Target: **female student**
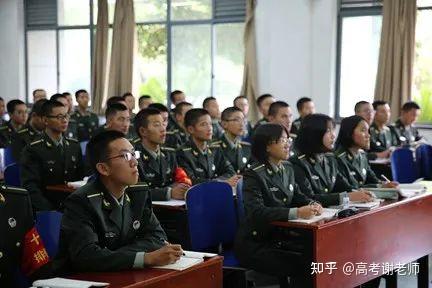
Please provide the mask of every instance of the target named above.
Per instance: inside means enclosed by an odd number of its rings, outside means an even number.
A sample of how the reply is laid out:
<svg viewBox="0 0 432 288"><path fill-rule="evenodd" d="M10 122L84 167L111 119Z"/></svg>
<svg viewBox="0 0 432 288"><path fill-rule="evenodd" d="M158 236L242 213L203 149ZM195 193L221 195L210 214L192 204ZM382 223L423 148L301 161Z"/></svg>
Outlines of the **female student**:
<svg viewBox="0 0 432 288"><path fill-rule="evenodd" d="M337 205L342 204L345 197L349 197L349 201L360 201L367 202L373 200L372 193L362 190L352 191L352 187L342 174L338 170L337 161L332 152L334 147L335 137L335 124L332 118L326 115L320 114L312 114L307 116L303 119L302 126L298 134L296 141L296 148L299 152L298 156L295 156L290 159L294 166L296 182L299 186L301 191L311 198L319 202L324 206Z"/></svg>
<svg viewBox="0 0 432 288"><path fill-rule="evenodd" d="M339 170L345 178L346 178L353 189L357 189L361 187L378 187L393 188L397 186L398 182L388 182L382 183L371 169L365 151L369 150L370 146L369 124L360 116L355 115L342 120L336 144L337 147L336 156L338 162Z"/></svg>
<svg viewBox="0 0 432 288"><path fill-rule="evenodd" d="M243 192L245 211L245 221L239 230L236 241L235 250L238 259L243 266L260 272L280 277L282 279L290 275L298 287L309 287L310 275L310 263L306 263L306 257L302 257L301 253L292 251L280 241L275 239L271 222L276 221L286 221L290 219L302 218L306 219L321 213L322 207L318 204L314 203L300 191L295 181L294 172L291 165L287 160L289 156L291 140L288 133L284 127L278 124L262 124L255 131L252 141L251 151L254 161L250 168L245 171L243 178Z"/></svg>

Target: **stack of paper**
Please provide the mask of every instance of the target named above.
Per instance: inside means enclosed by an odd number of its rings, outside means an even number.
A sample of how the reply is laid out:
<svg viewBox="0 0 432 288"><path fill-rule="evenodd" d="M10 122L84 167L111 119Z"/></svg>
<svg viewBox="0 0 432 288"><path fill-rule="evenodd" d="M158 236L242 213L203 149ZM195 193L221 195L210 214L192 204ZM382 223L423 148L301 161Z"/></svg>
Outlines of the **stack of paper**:
<svg viewBox="0 0 432 288"><path fill-rule="evenodd" d="M218 254L209 253L205 253L189 251L184 251L184 255L176 262L175 263L162 266L156 266L153 268L168 269L169 269L181 271L186 269L195 265L203 262L205 257L213 257L217 255Z"/></svg>
<svg viewBox="0 0 432 288"><path fill-rule="evenodd" d="M110 285L108 284L110 283L85 281L68 279L64 278L50 278L52 279L48 279L38 280L34 282L33 281L33 286L38 287L62 288L79 288L100 287L104 287Z"/></svg>
<svg viewBox="0 0 432 288"><path fill-rule="evenodd" d="M316 222L322 220L327 220L333 218L339 210L339 209L324 208L323 211L324 212L320 215L317 215L309 219L300 219L288 220L291 222L301 223L308 224Z"/></svg>
<svg viewBox="0 0 432 288"><path fill-rule="evenodd" d="M88 177L84 177L84 179L82 180L71 182L67 182L67 185L70 187L77 189L83 186L87 183L88 179Z"/></svg>
<svg viewBox="0 0 432 288"><path fill-rule="evenodd" d="M167 201L152 201L153 206L154 205L167 206L173 206L171 207L180 206L184 206L186 204L184 200L181 200L171 199Z"/></svg>
<svg viewBox="0 0 432 288"><path fill-rule="evenodd" d="M357 208L370 210L375 208L379 207L379 206L381 202L379 199L374 200L376 201L366 202L352 202L352 200L349 204L349 207L353 207Z"/></svg>
<svg viewBox="0 0 432 288"><path fill-rule="evenodd" d="M426 192L426 186L420 183L413 183L411 184L399 184L398 188L399 192L399 194L403 197L412 197L421 193Z"/></svg>

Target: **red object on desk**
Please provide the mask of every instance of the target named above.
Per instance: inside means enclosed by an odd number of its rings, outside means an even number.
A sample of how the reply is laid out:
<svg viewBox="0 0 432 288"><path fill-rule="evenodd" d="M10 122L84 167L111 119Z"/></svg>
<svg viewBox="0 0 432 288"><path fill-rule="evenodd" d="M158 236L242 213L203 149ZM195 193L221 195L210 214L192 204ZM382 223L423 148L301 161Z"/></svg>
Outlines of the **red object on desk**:
<svg viewBox="0 0 432 288"><path fill-rule="evenodd" d="M388 263L396 265L400 263L406 263L420 259L420 269L418 277L419 287L429 287L428 270L428 254L432 253L432 193L427 193L416 197L399 201L385 201L380 207L373 210L363 212L347 218L312 224L305 224L285 222L274 222L276 226L289 229L300 229L306 232L312 233L313 245L313 262L318 263L336 262L337 270L333 270L331 274L326 271L314 275L314 281L315 287L355 287L378 276L371 273L362 274L354 272L348 276L343 270L344 263L366 263L367 269L371 263Z"/></svg>
<svg viewBox="0 0 432 288"><path fill-rule="evenodd" d="M68 278L80 280L104 282L110 282L109 288L137 288L141 287L152 288L188 288L192 287L209 288L222 288L222 267L223 257L217 256L206 260L206 261L182 271L178 271L162 269L148 268L140 270L123 271L119 272L89 273L78 274Z"/></svg>
<svg viewBox="0 0 432 288"><path fill-rule="evenodd" d="M185 172L183 168L179 167L177 167L174 172L174 176L175 182L182 183L190 185L192 185L192 181L191 180L188 176L186 172Z"/></svg>

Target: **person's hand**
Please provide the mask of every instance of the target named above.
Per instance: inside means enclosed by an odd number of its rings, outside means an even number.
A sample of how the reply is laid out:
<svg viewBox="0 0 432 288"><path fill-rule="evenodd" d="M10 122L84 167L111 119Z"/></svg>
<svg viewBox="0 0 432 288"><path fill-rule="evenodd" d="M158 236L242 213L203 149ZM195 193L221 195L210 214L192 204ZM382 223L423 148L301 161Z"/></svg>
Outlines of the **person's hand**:
<svg viewBox="0 0 432 288"><path fill-rule="evenodd" d="M316 215L321 215L323 211L323 208L321 204L316 202L315 202L311 204L313 210L315 211Z"/></svg>
<svg viewBox="0 0 432 288"><path fill-rule="evenodd" d="M190 186L184 183L174 183L174 185L172 187L171 194L171 198L173 199L184 200L186 191L190 188Z"/></svg>
<svg viewBox="0 0 432 288"><path fill-rule="evenodd" d="M316 215L317 213L317 208L312 205L307 205L297 208L297 218L305 219L309 219Z"/></svg>
<svg viewBox="0 0 432 288"><path fill-rule="evenodd" d="M237 174L233 176L226 180L224 181L227 182L230 186L235 187L236 187L236 186L238 182L242 177L242 176Z"/></svg>
<svg viewBox="0 0 432 288"><path fill-rule="evenodd" d="M355 191L348 193L348 194L350 201L355 202L370 202L374 200L374 197L372 193L368 191L362 189L360 190Z"/></svg>
<svg viewBox="0 0 432 288"><path fill-rule="evenodd" d="M389 149L381 152L377 152L376 154L378 158L384 158L386 159L390 157L390 151Z"/></svg>
<svg viewBox="0 0 432 288"><path fill-rule="evenodd" d="M183 251L180 245L167 244L161 248L152 252L149 252L145 253L144 258L144 264L150 266L160 266L174 263L183 255Z"/></svg>
<svg viewBox="0 0 432 288"><path fill-rule="evenodd" d="M387 188L397 188L399 184L398 182L392 181L390 182L384 182L382 185L382 187Z"/></svg>

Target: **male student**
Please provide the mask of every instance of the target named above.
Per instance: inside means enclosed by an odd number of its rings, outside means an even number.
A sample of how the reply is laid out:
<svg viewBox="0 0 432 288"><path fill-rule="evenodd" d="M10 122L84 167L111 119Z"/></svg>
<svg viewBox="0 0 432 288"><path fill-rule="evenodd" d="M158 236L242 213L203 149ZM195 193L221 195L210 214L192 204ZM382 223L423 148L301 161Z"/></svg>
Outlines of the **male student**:
<svg viewBox="0 0 432 288"><path fill-rule="evenodd" d="M149 185L152 196L152 200L159 201L165 201L171 199L184 199L185 193L190 186L182 183L176 183L174 177L174 173L177 167L176 154L175 149L163 146L166 136L166 126L162 117L161 112L153 108L147 108L140 111L135 118L135 126L137 134L140 136L140 141L135 144L135 150L141 152L139 171L140 173L140 181Z"/></svg>
<svg viewBox="0 0 432 288"><path fill-rule="evenodd" d="M35 89L32 93L33 99L33 103L34 103L41 99L47 99L47 95L45 90L43 89Z"/></svg>
<svg viewBox="0 0 432 288"><path fill-rule="evenodd" d="M126 93L124 93L122 97L124 99L129 110L130 117L132 122L136 114L132 111L135 109L135 98L132 93L128 92Z"/></svg>
<svg viewBox="0 0 432 288"><path fill-rule="evenodd" d="M276 101L271 104L268 111L268 122L270 123L279 124L283 126L289 131L291 130L292 120L293 115L290 105L283 101Z"/></svg>
<svg viewBox="0 0 432 288"><path fill-rule="evenodd" d="M78 130L78 125L77 121L73 118L69 118L68 128L65 134L68 138L78 139L78 134L77 136ZM70 104L68 99L65 93L61 94L60 93L56 93L50 97L50 100L53 100L58 101L68 108L68 114L71 115L70 112Z"/></svg>
<svg viewBox="0 0 432 288"><path fill-rule="evenodd" d="M5 122L4 116L6 111L6 107L4 99L1 96L0 99L0 125L3 125Z"/></svg>
<svg viewBox="0 0 432 288"><path fill-rule="evenodd" d="M222 119L221 123L223 128L225 132L221 137L219 143L222 151L226 159L230 162L237 174L240 174L247 167L251 152L250 143L241 141L241 138L244 134L246 130L245 127L245 117L243 113L239 108L235 107L227 107L222 113Z"/></svg>
<svg viewBox="0 0 432 288"><path fill-rule="evenodd" d="M171 245L166 242L166 236L152 210L151 198L148 189L142 185L136 185L138 178L137 156L132 146L122 133L117 131L104 131L90 139L87 149L87 156L96 175L95 179L85 185L69 196L65 202L65 207L61 225L59 252L55 262L55 267L60 267L62 271L72 272L117 271L143 268L155 265L164 265L176 262L183 253L180 245Z"/></svg>
<svg viewBox="0 0 432 288"><path fill-rule="evenodd" d="M74 107L72 94L69 92L63 92L62 94L67 98L68 104L68 113L71 114L73 113Z"/></svg>
<svg viewBox="0 0 432 288"><path fill-rule="evenodd" d="M420 134L418 130L415 126L415 124L421 112L420 107L416 102L411 101L405 103L402 107L401 115L398 120L394 123L393 128L394 126L394 132L396 133L399 145L412 145L416 144L420 141L425 141L423 137Z"/></svg>
<svg viewBox="0 0 432 288"><path fill-rule="evenodd" d="M190 140L177 151L177 159L178 165L184 169L194 184L205 182L211 180L218 180L228 182L232 187L236 187L237 183L241 177L237 175L229 161L224 157L219 144L215 145L210 144L212 137L212 123L211 118L207 110L198 108L188 110L185 116L185 126L190 136Z"/></svg>
<svg viewBox="0 0 432 288"><path fill-rule="evenodd" d="M167 127L169 119L169 109L164 105L160 103L153 103L148 106L148 108L150 108L155 109L159 111L163 119L163 124Z"/></svg>
<svg viewBox="0 0 432 288"><path fill-rule="evenodd" d="M185 144L189 140L189 136L186 128L184 124L184 121L186 113L193 108L192 104L187 102L182 102L178 104L174 110L174 114L175 120L174 124L170 130L168 123L167 132L167 137L166 144L170 147L177 148Z"/></svg>
<svg viewBox="0 0 432 288"><path fill-rule="evenodd" d="M7 104L7 109L10 119L9 121L0 126L0 146L5 147L10 145L12 138L11 140L12 135L18 131L23 128L27 120L27 108L26 104L22 101L17 99L12 99Z"/></svg>
<svg viewBox="0 0 432 288"><path fill-rule="evenodd" d="M371 125L373 121L375 112L373 108L372 104L366 101L360 101L356 103L354 109L355 114L364 118L368 124L369 125Z"/></svg>
<svg viewBox="0 0 432 288"><path fill-rule="evenodd" d="M146 108L151 104L153 103L151 96L147 95L144 95L140 96L138 101L139 109L141 110Z"/></svg>
<svg viewBox="0 0 432 288"><path fill-rule="evenodd" d="M203 104L203 108L208 111L212 121L213 131L213 139L216 140L220 138L223 134L224 132L222 127L219 122L220 121L221 113L219 107L219 105L215 97L208 97L204 99Z"/></svg>
<svg viewBox="0 0 432 288"><path fill-rule="evenodd" d="M391 111L389 106L386 101L377 100L373 102L373 105L375 112L374 120L369 130L370 134L370 152L376 154L378 158L389 158L390 156L391 147L397 146L398 144L397 138L395 133L387 126L390 120L391 115Z"/></svg>
<svg viewBox="0 0 432 288"><path fill-rule="evenodd" d="M118 96L115 96L111 97L107 100L106 105L107 108L113 104L117 104L115 103L121 104L128 108L130 121L129 122L129 126L127 134L127 138L130 139L137 139L138 137L135 132L134 124L133 123L133 119L130 113L130 111L128 105L126 101L123 97Z"/></svg>
<svg viewBox="0 0 432 288"><path fill-rule="evenodd" d="M264 94L260 96L259 96L256 102L257 105L259 110L263 117L257 122L254 128L254 129L260 125L266 123L268 123L268 111L271 104L276 101L274 97L270 94Z"/></svg>
<svg viewBox="0 0 432 288"><path fill-rule="evenodd" d="M70 181L75 181L83 179L84 175L84 170L80 145L76 140L64 137L63 133L67 130L69 117L66 107L58 101L48 100L42 105L43 117L46 127L44 132L39 139L32 142L24 148L21 160L21 178L22 186L29 192L34 210L49 210L58 209L60 202L64 199L57 194L46 193L46 189L47 185L63 184Z"/></svg>
<svg viewBox="0 0 432 288"><path fill-rule="evenodd" d="M243 138L246 138L251 135L253 129L251 123L248 119L249 106L249 102L246 96L240 95L242 96L237 96L233 101L233 106L239 108L243 113L246 120L246 131L244 136L243 134Z"/></svg>
<svg viewBox="0 0 432 288"><path fill-rule="evenodd" d="M45 129L45 123L43 117L43 112L42 108L47 99L41 99L34 103L32 107L31 111L29 115L30 117L24 127L12 135L11 140L11 147L13 156L15 161L18 162L20 161L21 154L25 146L36 140L36 138L40 137Z"/></svg>
<svg viewBox="0 0 432 288"><path fill-rule="evenodd" d="M186 97L183 91L177 90L175 90L170 93L171 109L172 107L169 119L168 126L167 130L171 130L176 129L176 124L174 112L175 107L180 103L184 102L186 101Z"/></svg>
<svg viewBox="0 0 432 288"><path fill-rule="evenodd" d="M86 90L81 89L81 90L76 91L75 95L78 106L75 112L70 116L76 122L77 128L77 138L79 142L84 141L88 141L92 137L99 126L99 121L98 116L94 113L88 111L89 95Z"/></svg>
<svg viewBox="0 0 432 288"><path fill-rule="evenodd" d="M128 133L130 124L130 117L128 108L124 105L120 103L115 103L108 106L105 111L106 123L97 130L95 134L98 134L106 130L112 130L121 132L127 138L131 141L135 140L127 137Z"/></svg>
<svg viewBox="0 0 432 288"><path fill-rule="evenodd" d="M300 128L302 119L306 116L310 114L314 114L315 112L315 107L314 103L311 98L306 97L302 97L297 101L296 105L299 116L298 118L294 120L292 124L290 133L293 134L297 135L298 132Z"/></svg>

